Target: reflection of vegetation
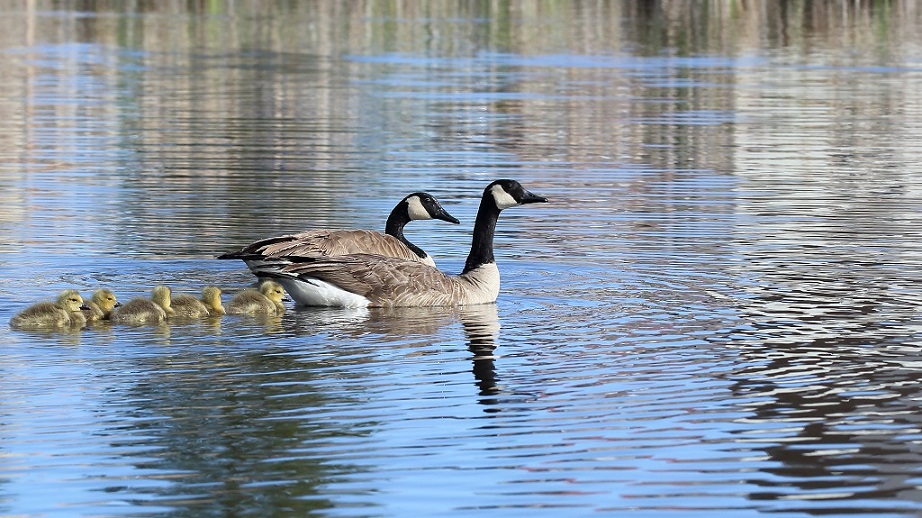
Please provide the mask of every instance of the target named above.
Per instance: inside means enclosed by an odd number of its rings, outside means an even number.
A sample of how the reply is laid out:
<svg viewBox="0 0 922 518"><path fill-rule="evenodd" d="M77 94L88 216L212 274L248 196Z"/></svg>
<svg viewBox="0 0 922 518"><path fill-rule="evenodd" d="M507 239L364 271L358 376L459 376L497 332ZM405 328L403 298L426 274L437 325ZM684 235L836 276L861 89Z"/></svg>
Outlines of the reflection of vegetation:
<svg viewBox="0 0 922 518"><path fill-rule="evenodd" d="M357 430L338 430L309 417L325 405L335 404L328 395L313 388L312 365L283 356L268 356L260 353L242 357L236 353L233 358L218 355L198 356L184 368L177 368L175 357L169 365L143 365L143 371L160 373L137 385L132 395L138 403L135 427L140 437L138 441L139 467L162 475L171 484L164 489L153 489L156 499L138 503L153 505L175 505L183 513L238 514L273 515L284 508L298 515L314 510L332 507L331 502L318 494L318 488L344 475L356 472L358 467L333 463L321 453L327 444L341 442L346 436L360 436Z"/></svg>
<svg viewBox="0 0 922 518"><path fill-rule="evenodd" d="M822 267L829 282L849 281L832 295L827 314L880 334L891 298L843 308L854 294L890 285L897 297L907 279L870 272L873 267L901 274L912 269L882 255L881 266L848 262L832 267L826 257L798 264L804 246L823 251L869 241L872 256L919 229L910 163L916 163L920 90L915 60L922 13L911 1L727 0L596 1L514 0L462 2L401 0L341 2L104 1L34 0L0 18L0 67L6 91L0 100L0 204L0 251L52 247L76 256L114 253L210 256L256 238L311 226L380 226L390 205L425 180L447 193L517 169L579 192L554 201L559 221L544 224L547 261L572 262L573 253L591 251L599 262L694 261L716 233L726 237L712 253L725 254L758 284L797 290ZM128 408L136 438L122 442L114 429L112 447L165 484L144 494L189 514L202 509L233 515L290 508L298 515L329 506L339 495L324 490L362 470L363 436L379 425L361 414L342 417L354 401L332 401L313 376L325 366L260 353L242 357L196 356L183 368L148 359L138 372L156 374L113 399ZM897 361L869 364L863 343L804 336L765 337L791 308L764 313L776 299L755 297L752 341L770 346L742 357L770 368L739 370L734 390L757 401L754 418L767 425L795 416L822 419L831 407L842 416L840 431L807 431L806 436L864 445L858 456L805 456L795 447L770 450L785 477L804 466L827 478L859 459L872 466L890 450L894 468L914 458L910 447L874 446L875 434L856 439L849 429L869 409L891 409L883 425L918 430L914 374ZM481 403L494 405L503 394L503 362L493 360L495 314L484 323L463 320ZM806 346L824 362L851 362L855 371L804 396L766 379L782 368L801 376ZM374 315L356 324L356 335L394 333L397 326L411 324L417 334L401 342L411 349L445 324L442 315L375 319ZM873 385L909 387L881 403L877 394L849 393L857 376ZM306 321L300 334L317 336L320 312L286 316ZM761 261L734 248L777 248L779 256ZM347 205L390 195L379 211ZM746 200L746 180L767 192L761 201ZM287 332L278 319L265 322L268 332ZM642 293L647 297L676 295L658 287ZM81 334L53 339L79 345ZM595 278L580 289L599 294ZM348 386L340 393L361 394L365 387ZM693 251L689 257L669 252L671 247ZM812 292L804 305L818 309ZM912 490L911 480L891 487Z"/></svg>
<svg viewBox="0 0 922 518"><path fill-rule="evenodd" d="M758 52L765 48L796 47L808 52L817 48L833 48L840 43L839 39L847 34L858 39L851 43L858 49L874 49L896 36L888 29L893 23L908 30L910 25L904 25L906 16L919 17L920 13L908 2L871 1L849 2L807 0L790 0L745 2L740 0L690 1L661 0L648 2L636 1L626 5L624 15L637 23L626 25L630 33L627 39L638 43L643 54L656 55L665 51L679 55L719 54L724 55Z"/></svg>
<svg viewBox="0 0 922 518"><path fill-rule="evenodd" d="M11 92L0 102L0 142L18 154L9 171L21 178L3 186L9 198L0 241L18 243L15 221L51 217L30 211L47 209L39 191L21 195L17 187L27 174L53 178L49 190L76 213L73 234L91 225L115 252L210 255L232 244L279 232L319 226L355 226L355 211L334 197L344 192L349 200L390 181L389 170L426 170L437 153L460 157L437 173L452 181L465 177L457 166L495 166L495 152L508 159L507 168L554 156L578 165L622 155L655 167L672 168L690 163L731 171L734 133L723 123L739 103L732 90L741 73L733 61L710 62L706 59L783 52L791 62L849 46L852 65L882 64L901 51L900 41L916 40L921 12L907 2L763 1L703 1L563 2L550 0L479 2L360 1L356 2L67 2L36 0L32 9L0 18L0 49L18 49L15 54L0 54L0 69ZM174 238L195 234L195 243ZM706 121L694 129L687 120ZM77 192L90 193L71 202Z"/></svg>

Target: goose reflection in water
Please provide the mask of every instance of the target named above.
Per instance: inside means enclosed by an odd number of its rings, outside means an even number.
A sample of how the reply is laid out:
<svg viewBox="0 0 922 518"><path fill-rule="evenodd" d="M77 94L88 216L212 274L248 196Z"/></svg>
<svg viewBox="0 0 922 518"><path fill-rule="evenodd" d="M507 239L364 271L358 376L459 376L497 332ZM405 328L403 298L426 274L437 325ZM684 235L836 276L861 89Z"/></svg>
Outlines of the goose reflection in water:
<svg viewBox="0 0 922 518"><path fill-rule="evenodd" d="M480 304L451 308L370 308L370 329L379 329L386 326L390 334L398 334L402 336L423 335L425 340L431 341L434 337L437 341L440 329L459 321L462 325L469 351L472 353L473 373L481 395L493 394L499 391L496 381L494 353L500 325L495 304Z"/></svg>
<svg viewBox="0 0 922 518"><path fill-rule="evenodd" d="M473 373L480 389L480 395L498 394L499 388L496 382L495 356L496 342L500 326L497 314L497 308L495 304L468 306L460 308L460 317L468 343L469 350L473 353Z"/></svg>
<svg viewBox="0 0 922 518"><path fill-rule="evenodd" d="M494 352L500 326L496 303L454 307L404 307L382 308L311 308L291 312L286 316L288 325L295 324L295 329L288 328L296 334L315 335L319 333L329 332L341 336L366 337L378 335L392 347L395 339L407 345L420 348L418 352L409 352L411 356L429 354L434 350L426 347L446 340L452 334L443 330L460 321L468 348L472 355L473 373L481 395L494 394L499 391L496 381Z"/></svg>

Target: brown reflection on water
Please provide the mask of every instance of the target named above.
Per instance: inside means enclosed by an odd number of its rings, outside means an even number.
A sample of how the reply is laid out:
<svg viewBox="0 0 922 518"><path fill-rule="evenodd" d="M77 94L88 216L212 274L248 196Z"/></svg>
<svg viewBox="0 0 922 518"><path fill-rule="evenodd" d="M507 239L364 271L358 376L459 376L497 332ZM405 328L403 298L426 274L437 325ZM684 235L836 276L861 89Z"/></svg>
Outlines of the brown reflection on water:
<svg viewBox="0 0 922 518"><path fill-rule="evenodd" d="M482 395L496 394L494 352L499 325L495 304L466 308L394 308L349 312L320 310L289 312L278 331L283 333L339 336L328 340L334 348L303 344L293 351L287 346L250 349L233 343L241 338L202 335L202 340L212 345L207 352L179 349L168 355L142 356L133 360L132 370L141 374L128 391L113 393L113 408L126 399L134 402L125 418L133 423L130 429L120 429L118 446L125 449L128 462L137 454L136 468L169 485L135 489L149 499L143 505L170 506L192 513L199 509L221 509L225 512L286 509L302 512L335 506L323 489L337 480L364 473L362 453L382 426L381 417L361 417L361 401L352 401L337 388L348 383L364 400L381 387L361 373L349 373L349 367L376 361L370 358L390 354L385 348L403 349L400 360L426 364L419 355L446 354L445 346L429 347L440 329L461 323L464 339L472 355L474 380ZM355 464L339 460L337 446L348 440L357 456ZM343 352L335 348L343 344L342 336L375 337L366 344L356 343ZM337 414L355 415L348 429L337 428ZM114 483L111 492L130 491ZM196 326L185 326L178 334L185 335ZM233 317L224 317L223 328L234 328L226 321ZM161 347L172 347L167 339ZM489 397L480 403L494 402Z"/></svg>
<svg viewBox="0 0 922 518"><path fill-rule="evenodd" d="M795 303L776 301L776 321L740 331L735 339L745 363L732 375L734 399L752 415L739 423L739 448L764 452L774 462L762 469L773 477L751 477L750 482L760 488L748 497L757 500L789 500L807 499L796 495L822 494L824 512L881 512L880 502L900 500L917 491L915 467L922 459L916 443L922 435L917 374L921 359L916 346L907 344L907 333L899 324L881 321L875 308L866 305L849 308L831 301L826 309L817 303L817 293L807 295L812 316L804 317ZM804 502L804 511L812 508Z"/></svg>
<svg viewBox="0 0 922 518"><path fill-rule="evenodd" d="M339 476L360 471L361 467L327 460L322 451L339 437L363 435L362 426L344 430L307 416L324 407L348 404L313 386L319 381L313 371L324 365L285 355L271 355L264 352L222 352L219 345L207 354L162 356L137 360L134 367L146 377L113 401L115 408L124 397L137 402L124 418L133 423L131 430L121 430L119 447L138 452L137 468L149 472L149 478L170 482L160 487L139 488L150 499L146 505L172 506L185 512L207 509L233 514L259 512L270 514L281 508L300 513L333 506L330 500L318 495L318 487ZM112 492L133 490L114 486Z"/></svg>
<svg viewBox="0 0 922 518"><path fill-rule="evenodd" d="M519 291L503 291L521 307L522 336L559 341L590 364L585 373L553 356L554 384L585 375L595 384L607 354L624 352L643 371L645 358L616 340L635 331L651 343L688 332L739 353L739 364L721 366L742 419L701 430L732 429L734 437L721 452L743 453L756 500L794 500L830 488L829 500L914 498L920 429L917 387L922 220L919 215L922 117L922 11L915 2L766 1L436 2L94 2L29 0L0 15L0 70L6 90L0 102L0 251L97 258L120 254L208 258L259 237L312 226L378 227L393 202L412 189L433 189L472 215L481 188L495 176L513 176L554 202L541 210L504 213L497 242L517 258ZM176 355L148 354L129 373L126 417L137 432L138 463L167 481L156 497L180 507L242 511L322 508L351 489L322 494L323 481L358 473L363 466L333 462L339 437L354 437L362 455L375 456L362 440L396 409L384 391L374 412L348 406L374 385L349 386L359 375L333 367L344 341L352 347L343 366L370 365L372 378L404 375L381 359L390 353L441 378L441 358L455 351L432 346L452 325L460 325L463 382L478 405L493 405L504 390L495 305L480 314L412 310L400 314L300 311L266 322L225 319L195 334L184 328L132 331ZM76 350L93 341L134 353L131 333L115 327L104 335L62 336L59 342ZM119 274L127 290L180 269L160 260L144 275ZM625 399L606 407L578 386L571 397L594 401L586 421L620 415ZM7 271L22 284L39 270L31 260L7 253ZM94 281L100 270L122 271L123 263L110 262L60 274ZM177 280L188 285L221 267L202 260ZM629 464L661 445L653 441L639 451L618 443L616 457ZM606 451L591 443L572 464L594 468ZM438 239L437 251L462 258L467 246ZM217 336L260 348L227 354ZM541 420L523 414L516 435L532 434ZM530 480L514 498L544 491L541 481ZM572 329L601 328L599 344ZM671 407L673 393L639 402ZM517 376L528 384L535 372L527 361ZM266 353L277 344L304 350ZM655 414L643 414L643 422L659 427ZM684 490L706 494L696 480Z"/></svg>
<svg viewBox="0 0 922 518"><path fill-rule="evenodd" d="M22 186L41 177L52 195L75 184L91 192L106 184L111 213L131 227L128 231L82 206L83 220L100 227L112 247L207 256L217 248L275 232L311 226L353 226L361 208L336 199L360 197L364 185L386 182L395 140L376 131L383 127L411 137L421 127L431 127L436 135L408 145L473 151L459 160L471 167L496 167L496 156L477 157L484 145L507 154L507 168L534 162L560 163L561 173L548 169L540 175L552 184L566 180L573 169L617 168L636 163L668 172L640 183L668 180L673 169L707 169L732 175L752 169L748 157L791 121L770 114L801 93L775 81L789 73L796 85L827 77L822 70L782 71L758 59L772 59L787 65L811 64L869 66L898 64L917 47L920 12L911 1L888 4L821 2L710 2L603 2L571 5L554 2L511 2L471 4L397 2L317 3L95 3L34 1L0 20L0 69L11 89L0 105L0 115L10 122L0 133L12 195L4 217L19 222L44 205ZM858 143L867 132L886 140L894 127L915 134L899 113L918 103L920 83L912 74L902 74L883 97L888 107L882 125L857 126L853 135L829 135L843 146ZM832 100L837 117L874 116L876 102L851 102L839 93L855 75L849 69L821 101ZM362 82L421 71L429 70L420 87L387 86L367 91ZM365 63L351 56L420 55L418 64ZM856 49L849 62L825 62L844 42ZM467 177L435 168L427 185ZM418 102L439 93L464 95L432 105ZM486 112L494 118L485 128L471 123L471 117ZM416 159L400 167L426 168L425 154ZM379 93L407 92L411 95L396 99L378 98ZM175 240L195 231L196 245ZM446 63L427 62L425 55L449 59ZM175 231L166 237L157 231L167 224ZM87 149L100 152L89 162L83 155ZM789 108L799 114L811 106L802 104ZM398 198L404 191L388 190L387 197Z"/></svg>

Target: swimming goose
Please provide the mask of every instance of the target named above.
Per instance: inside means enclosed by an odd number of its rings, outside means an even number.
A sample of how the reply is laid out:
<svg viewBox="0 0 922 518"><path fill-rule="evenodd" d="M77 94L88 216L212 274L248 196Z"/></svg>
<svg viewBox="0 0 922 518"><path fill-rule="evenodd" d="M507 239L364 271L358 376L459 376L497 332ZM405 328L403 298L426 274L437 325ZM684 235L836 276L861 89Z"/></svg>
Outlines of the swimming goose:
<svg viewBox="0 0 922 518"><path fill-rule="evenodd" d="M65 290L59 294L55 302L40 302L26 308L11 319L10 324L13 328L27 329L64 327L81 327L86 324L86 318L81 311L88 308L77 290Z"/></svg>
<svg viewBox="0 0 922 518"><path fill-rule="evenodd" d="M105 288L95 290L90 301L85 301L86 306L88 306L88 310L82 310L85 317L88 322L94 322L100 320L108 320L113 310L120 305L112 291Z"/></svg>
<svg viewBox="0 0 922 518"><path fill-rule="evenodd" d="M210 316L219 316L225 314L225 309L222 304L221 299L221 290L216 286L206 286L202 291L202 298L198 299L193 296L185 294L179 294L171 297L171 306L174 311L177 318L200 318Z"/></svg>
<svg viewBox="0 0 922 518"><path fill-rule="evenodd" d="M267 279L260 285L259 290L247 289L240 292L227 304L227 313L238 315L281 315L286 309L282 302L285 295L282 285Z"/></svg>
<svg viewBox="0 0 922 518"><path fill-rule="evenodd" d="M174 312L171 306L171 289L163 284L153 288L151 299L135 298L113 311L111 318L113 322L135 325L152 324L160 323L173 316Z"/></svg>
<svg viewBox="0 0 922 518"><path fill-rule="evenodd" d="M290 256L334 256L358 253L368 253L401 258L416 261L435 266L433 259L424 251L412 243L404 236L403 229L411 221L419 220L438 219L458 224L458 220L446 212L434 196L423 192L417 192L404 197L392 210L387 220L384 233L367 230L315 230L260 240L237 251L220 255L217 259L242 259L252 269L263 264L263 259L278 259Z"/></svg>
<svg viewBox="0 0 922 518"><path fill-rule="evenodd" d="M443 306L494 303L499 293L500 277L493 253L493 242L496 222L503 209L519 205L547 201L525 189L515 180L498 180L485 187L475 222L471 250L462 273L458 275L448 275L435 268L421 263L370 254L357 254L335 257L289 257L291 264L273 264L268 262L254 269L257 276L276 279L299 305L309 306L370 307L403 306Z"/></svg>

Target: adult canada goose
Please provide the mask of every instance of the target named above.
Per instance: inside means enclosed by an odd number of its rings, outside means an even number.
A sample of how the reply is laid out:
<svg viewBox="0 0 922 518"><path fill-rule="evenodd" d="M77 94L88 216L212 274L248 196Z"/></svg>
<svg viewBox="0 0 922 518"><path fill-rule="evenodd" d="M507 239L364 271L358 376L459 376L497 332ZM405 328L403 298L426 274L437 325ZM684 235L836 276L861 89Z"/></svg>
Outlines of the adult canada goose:
<svg viewBox="0 0 922 518"><path fill-rule="evenodd" d="M163 284L153 288L151 299L135 298L113 311L111 318L113 322L132 325L155 324L160 323L173 316L174 312L171 306L171 289Z"/></svg>
<svg viewBox="0 0 922 518"><path fill-rule="evenodd" d="M11 327L23 329L81 327L86 324L86 317L81 311L88 308L77 290L66 290L61 292L54 302L40 302L28 307L13 317L10 322Z"/></svg>
<svg viewBox="0 0 922 518"><path fill-rule="evenodd" d="M491 303L496 300L500 285L500 277L493 253L493 242L496 222L502 210L517 205L548 201L528 191L514 180L496 180L485 188L475 222L471 250L462 273L458 275L449 275L425 264L371 254L357 254L335 257L288 257L292 264L265 264L254 269L257 276L277 279L298 304L308 306L374 307L393 306L443 306Z"/></svg>
<svg viewBox="0 0 922 518"><path fill-rule="evenodd" d="M185 294L179 294L171 297L171 306L177 318L198 318L224 315L226 312L221 300L221 290L216 286L206 286L202 291L202 296L200 300L193 296Z"/></svg>
<svg viewBox="0 0 922 518"><path fill-rule="evenodd" d="M281 315L286 309L283 303L285 292L283 288L279 283L267 280L260 285L259 290L249 289L244 290L234 296L227 306L227 313L238 315Z"/></svg>
<svg viewBox="0 0 922 518"><path fill-rule="evenodd" d="M114 308L121 306L116 297L111 290L104 288L95 290L90 301L85 301L87 308L83 312L88 322L94 322L100 320L108 320L113 312Z"/></svg>
<svg viewBox="0 0 922 518"><path fill-rule="evenodd" d="M252 269L261 265L265 259L277 260L292 256L334 256L361 253L375 254L417 261L434 266L434 261L427 253L409 241L404 235L403 229L410 221L436 219L458 224L458 220L445 211L436 198L429 193L417 192L404 197L392 210L386 222L385 233L367 230L315 230L265 239L253 243L237 251L220 255L217 259L242 259Z"/></svg>

